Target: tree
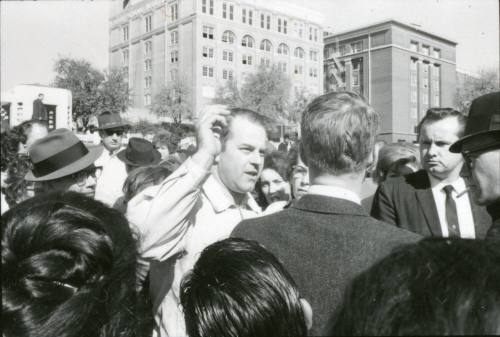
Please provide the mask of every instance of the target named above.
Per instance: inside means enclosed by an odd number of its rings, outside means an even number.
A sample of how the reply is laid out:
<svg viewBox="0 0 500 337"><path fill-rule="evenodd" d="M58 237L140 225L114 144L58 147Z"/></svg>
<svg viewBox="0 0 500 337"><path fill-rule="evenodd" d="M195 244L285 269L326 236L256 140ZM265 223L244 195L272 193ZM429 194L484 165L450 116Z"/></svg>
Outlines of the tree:
<svg viewBox="0 0 500 337"><path fill-rule="evenodd" d="M159 116L163 116L170 117L174 124L181 124L183 119L191 118L192 114L191 105L191 90L184 80L178 79L168 83L167 85L162 87L154 97L152 104L152 111Z"/></svg>
<svg viewBox="0 0 500 337"><path fill-rule="evenodd" d="M498 72L494 70L481 70L477 76L471 76L463 74L457 74L457 88L455 96L455 106L462 112L467 114L472 100L484 94L490 93L499 90L499 81Z"/></svg>
<svg viewBox="0 0 500 337"><path fill-rule="evenodd" d="M53 86L70 90L72 93L72 105L73 115L85 117L94 115L106 110L116 112L123 112L130 106L130 94L126 77L127 75L123 69L113 68L106 72L102 72L95 68L87 61L83 59L74 59L67 57L62 57L55 62L54 68L56 76L53 82Z"/></svg>
<svg viewBox="0 0 500 337"><path fill-rule="evenodd" d="M300 122L303 111L313 98L311 94L307 91L305 87L299 87L301 88L296 88L294 93L293 98L288 106L288 116L290 121L296 122Z"/></svg>
<svg viewBox="0 0 500 337"><path fill-rule="evenodd" d="M243 103L241 97L236 80L230 79L224 85L217 88L216 96L213 100L214 104L224 104L230 107L242 107Z"/></svg>

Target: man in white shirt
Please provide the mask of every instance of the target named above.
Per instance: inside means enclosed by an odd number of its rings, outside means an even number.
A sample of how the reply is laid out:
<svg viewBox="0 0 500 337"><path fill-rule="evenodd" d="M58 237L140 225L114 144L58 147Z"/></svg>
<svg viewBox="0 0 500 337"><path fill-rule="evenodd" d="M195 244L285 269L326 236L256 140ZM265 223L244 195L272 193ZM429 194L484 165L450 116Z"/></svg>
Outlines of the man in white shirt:
<svg viewBox="0 0 500 337"><path fill-rule="evenodd" d="M114 113L106 111L98 115L99 130L99 134L101 138L101 143L104 148L103 152L100 158L96 161L95 165L100 171L96 186L95 199L103 202L110 206L114 205L117 199L123 195L122 189L127 175L126 164L116 156L122 149L122 141L128 124L123 121L119 113Z"/></svg>
<svg viewBox="0 0 500 337"><path fill-rule="evenodd" d="M136 196L128 203L127 216L130 222L137 227L140 236L140 253L143 260L151 263L151 292L157 327L153 336L186 336L184 319L179 302L179 288L183 275L192 268L202 250L209 245L219 240L227 238L236 224L244 219L257 216L261 211L250 194L262 170L264 154L267 139L263 121L260 116L251 110L241 109L226 110L223 106L211 106L206 109L197 124L198 151L189 158L170 176L159 185L148 188Z"/></svg>
<svg viewBox="0 0 500 337"><path fill-rule="evenodd" d="M380 185L375 195L372 210L372 216L384 221L426 236L443 237L457 237L470 239L484 238L492 220L484 208L476 204L468 190L469 180L465 175L467 171L463 170L463 160L461 155L449 151L450 146L463 135L466 119L460 112L450 108L433 108L428 110L418 127L419 131L418 138L423 169L407 176L388 179Z"/></svg>

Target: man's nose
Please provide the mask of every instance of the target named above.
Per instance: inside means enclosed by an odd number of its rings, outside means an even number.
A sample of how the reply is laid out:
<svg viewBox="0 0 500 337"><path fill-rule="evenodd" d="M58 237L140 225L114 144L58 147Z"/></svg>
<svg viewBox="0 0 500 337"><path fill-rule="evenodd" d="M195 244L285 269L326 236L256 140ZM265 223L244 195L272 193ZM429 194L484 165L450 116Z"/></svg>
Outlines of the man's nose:
<svg viewBox="0 0 500 337"><path fill-rule="evenodd" d="M92 187L96 185L96 178L94 177L95 176L89 175L86 180L86 182L85 186L88 187Z"/></svg>

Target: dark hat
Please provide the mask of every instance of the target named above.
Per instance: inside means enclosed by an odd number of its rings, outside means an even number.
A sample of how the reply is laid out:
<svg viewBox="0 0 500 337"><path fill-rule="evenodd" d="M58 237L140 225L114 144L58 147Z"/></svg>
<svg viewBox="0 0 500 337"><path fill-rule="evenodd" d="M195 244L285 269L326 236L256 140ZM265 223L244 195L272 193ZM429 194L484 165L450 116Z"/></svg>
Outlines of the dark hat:
<svg viewBox="0 0 500 337"><path fill-rule="evenodd" d="M93 164L99 157L104 149L100 147L87 148L77 137L73 132L67 129L56 129L48 134L46 137L40 139L33 143L29 150L29 154L34 168L26 174L25 180L30 181L46 181L53 180L73 174L82 170Z"/></svg>
<svg viewBox="0 0 500 337"><path fill-rule="evenodd" d="M117 154L118 158L127 164L133 166L141 166L154 165L159 163L161 159L161 153L155 149L152 143L145 139L133 137L134 138L130 138L127 148L123 150Z"/></svg>
<svg viewBox="0 0 500 337"><path fill-rule="evenodd" d="M108 111L105 111L98 115L98 130L110 129L115 128L120 128L127 127L128 123L122 120L122 119L119 113L112 112Z"/></svg>
<svg viewBox="0 0 500 337"><path fill-rule="evenodd" d="M500 92L496 92L487 94L474 99L470 107L468 118L463 137L450 146L450 152L458 153L461 152L472 152L489 148L496 146L500 146Z"/></svg>

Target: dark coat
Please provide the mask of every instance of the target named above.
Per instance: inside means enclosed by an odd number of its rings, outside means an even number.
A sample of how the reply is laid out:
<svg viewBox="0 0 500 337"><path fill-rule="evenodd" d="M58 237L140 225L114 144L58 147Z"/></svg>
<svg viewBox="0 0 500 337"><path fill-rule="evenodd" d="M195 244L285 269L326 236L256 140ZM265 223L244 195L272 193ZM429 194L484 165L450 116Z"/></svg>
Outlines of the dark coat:
<svg viewBox="0 0 500 337"><path fill-rule="evenodd" d="M390 253L394 248L403 244L418 241L421 237L412 233L378 221L370 217L362 206L347 200L317 195L305 195L298 202L294 203L286 210L266 216L243 221L234 230L230 236L244 238L258 241L279 258L296 282L301 295L311 304L313 311L313 325L310 335L320 335L326 333L325 329L328 321L341 304L346 288L353 278Z"/></svg>
<svg viewBox="0 0 500 337"><path fill-rule="evenodd" d="M380 184L375 195L371 211L371 215L380 220L425 236L442 237L442 233L438 214L431 188L431 183L425 170L421 170L406 176L390 178ZM491 218L485 208L476 204L471 194L469 194L475 227L476 238L483 239L491 225ZM466 185L469 185L468 180L465 176Z"/></svg>
<svg viewBox="0 0 500 337"><path fill-rule="evenodd" d="M492 225L489 230L486 236L486 239L491 239L500 240L500 201L497 201L487 207L488 212L492 218Z"/></svg>
<svg viewBox="0 0 500 337"><path fill-rule="evenodd" d="M48 120L48 116L47 111L43 103L40 99L37 99L33 101L33 109L32 120L41 121L46 121Z"/></svg>

